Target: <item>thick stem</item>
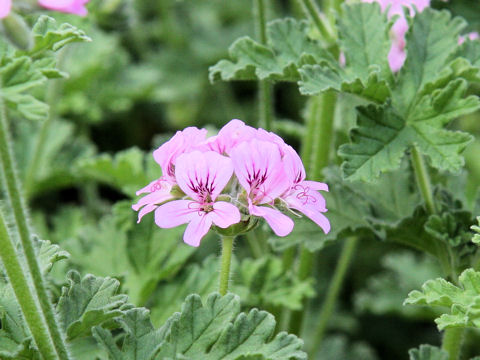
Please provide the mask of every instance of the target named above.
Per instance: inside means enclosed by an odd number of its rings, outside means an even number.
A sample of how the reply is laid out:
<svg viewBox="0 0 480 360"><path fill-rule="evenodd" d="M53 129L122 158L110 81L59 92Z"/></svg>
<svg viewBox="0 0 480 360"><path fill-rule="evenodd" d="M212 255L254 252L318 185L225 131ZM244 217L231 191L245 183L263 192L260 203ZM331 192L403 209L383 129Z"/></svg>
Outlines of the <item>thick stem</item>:
<svg viewBox="0 0 480 360"><path fill-rule="evenodd" d="M25 319L32 334L35 343L40 352L45 359L57 359L55 347L52 342L44 319L36 304L35 299L28 284L27 279L23 271L18 255L15 250L15 244L12 237L9 236L2 209L0 209L0 257L6 271L10 284L12 287Z"/></svg>
<svg viewBox="0 0 480 360"><path fill-rule="evenodd" d="M461 328L450 328L445 330L442 342L442 349L446 351L449 355L449 360L457 360L460 358L461 350L463 344L465 329Z"/></svg>
<svg viewBox="0 0 480 360"><path fill-rule="evenodd" d="M303 9L306 14L310 19L318 30L322 37L326 42L330 43L334 42L334 35L332 35L330 28L329 30L328 22L323 14L319 10L317 5L314 0L299 0L300 3Z"/></svg>
<svg viewBox="0 0 480 360"><path fill-rule="evenodd" d="M273 86L268 80L258 80L259 118L259 125L269 131L272 131L273 121L273 103L272 94ZM267 11L266 0L255 0L255 23L257 32L257 36L261 44L267 45L267 24L266 26Z"/></svg>
<svg viewBox="0 0 480 360"><path fill-rule="evenodd" d="M329 321L333 312L338 296L343 284L347 271L352 259L358 240L355 236L351 238L347 239L342 249L335 272L328 289L327 294L321 309L315 334L313 346L311 348L312 352L311 355L319 348L323 339Z"/></svg>
<svg viewBox="0 0 480 360"><path fill-rule="evenodd" d="M227 293L228 289L230 274L231 259L233 250L233 246L234 238L233 236L222 236L222 245L221 264L220 273L219 288L219 292L223 297Z"/></svg>
<svg viewBox="0 0 480 360"><path fill-rule="evenodd" d="M431 186L429 175L427 170L422 156L414 145L411 150L411 158L418 186L420 190L422 196L425 202L427 210L430 214L436 213L436 209L432 191Z"/></svg>
<svg viewBox="0 0 480 360"><path fill-rule="evenodd" d="M9 140L10 138L5 106L2 99L0 101L0 154L3 177L5 184L5 191L8 202L12 208L15 221L22 247L24 252L28 270L30 273L37 296L39 301L40 307L47 322L49 332L58 355L62 359L69 359L69 355L54 312L36 256L28 223L27 222L28 215L26 206L20 190L20 184L15 170L13 152L11 148Z"/></svg>

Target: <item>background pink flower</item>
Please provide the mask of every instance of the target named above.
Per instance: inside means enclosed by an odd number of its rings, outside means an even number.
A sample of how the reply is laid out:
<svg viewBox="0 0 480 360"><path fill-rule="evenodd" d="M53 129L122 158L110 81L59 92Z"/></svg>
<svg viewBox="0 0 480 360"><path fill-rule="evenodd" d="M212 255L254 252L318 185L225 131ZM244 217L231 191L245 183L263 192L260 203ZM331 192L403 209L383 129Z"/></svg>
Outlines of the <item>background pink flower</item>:
<svg viewBox="0 0 480 360"><path fill-rule="evenodd" d="M39 0L38 3L41 6L47 9L66 13L70 13L75 14L81 16L86 16L88 12L85 6L85 4L89 2L89 0Z"/></svg>
<svg viewBox="0 0 480 360"><path fill-rule="evenodd" d="M3 18L5 18L10 13L11 7L11 0L0 0L0 19Z"/></svg>

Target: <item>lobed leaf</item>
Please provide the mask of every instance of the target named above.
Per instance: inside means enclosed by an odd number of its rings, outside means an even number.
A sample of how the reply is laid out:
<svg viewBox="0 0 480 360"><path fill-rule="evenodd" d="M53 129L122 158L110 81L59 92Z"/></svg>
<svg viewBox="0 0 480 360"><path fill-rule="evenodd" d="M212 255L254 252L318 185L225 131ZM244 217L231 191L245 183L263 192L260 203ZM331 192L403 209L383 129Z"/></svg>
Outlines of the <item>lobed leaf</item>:
<svg viewBox="0 0 480 360"><path fill-rule="evenodd" d="M467 269L459 276L459 287L441 278L427 281L422 287L422 291L412 291L403 304L428 305L434 307L447 307L451 312L445 313L435 320L439 329L441 330L452 327L480 327L480 273L472 269Z"/></svg>
<svg viewBox="0 0 480 360"><path fill-rule="evenodd" d="M335 62L331 56L320 47L319 43L309 38L307 33L308 27L306 22L288 18L270 22L267 26L267 33L268 41L267 45L260 44L248 37L237 39L231 46L229 50L231 60L222 60L209 69L209 77L211 82L222 80L226 81L239 80L254 80L297 81L300 77L297 69L305 63L311 64L320 61Z"/></svg>
<svg viewBox="0 0 480 360"><path fill-rule="evenodd" d="M477 221L479 225L479 226L474 225L470 228L478 234L474 234L472 241L477 244L480 244L480 215L478 218L477 216Z"/></svg>
<svg viewBox="0 0 480 360"><path fill-rule="evenodd" d="M409 359L412 360L449 360L449 354L444 350L434 346L428 345L420 345L419 349L409 349Z"/></svg>
<svg viewBox="0 0 480 360"><path fill-rule="evenodd" d="M124 314L123 310L127 304L127 295L117 295L120 284L116 279L108 278L99 278L92 275L87 275L82 279L77 271L71 271L67 274L68 286L63 288L61 296L58 302L57 309L62 319L62 323L67 335L67 340L72 340L78 337L89 335L92 327L100 325Z"/></svg>

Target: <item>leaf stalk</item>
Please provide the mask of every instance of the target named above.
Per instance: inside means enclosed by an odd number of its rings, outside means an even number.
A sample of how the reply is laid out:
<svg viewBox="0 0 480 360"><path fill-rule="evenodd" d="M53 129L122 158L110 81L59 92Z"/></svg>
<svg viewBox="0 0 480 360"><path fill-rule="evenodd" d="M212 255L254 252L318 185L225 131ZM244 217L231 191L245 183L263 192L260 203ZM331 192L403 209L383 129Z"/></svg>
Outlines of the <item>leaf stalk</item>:
<svg viewBox="0 0 480 360"><path fill-rule="evenodd" d="M38 298L41 309L45 318L50 335L58 355L60 359L70 359L64 338L61 332L51 303L49 297L36 255L28 222L27 223L28 215L26 204L21 194L21 185L15 170L13 151L11 147L10 140L11 136L9 130L6 109L3 99L0 99L0 160L3 177L7 202L12 208L15 222L25 257L27 267L24 272L30 273L34 288Z"/></svg>

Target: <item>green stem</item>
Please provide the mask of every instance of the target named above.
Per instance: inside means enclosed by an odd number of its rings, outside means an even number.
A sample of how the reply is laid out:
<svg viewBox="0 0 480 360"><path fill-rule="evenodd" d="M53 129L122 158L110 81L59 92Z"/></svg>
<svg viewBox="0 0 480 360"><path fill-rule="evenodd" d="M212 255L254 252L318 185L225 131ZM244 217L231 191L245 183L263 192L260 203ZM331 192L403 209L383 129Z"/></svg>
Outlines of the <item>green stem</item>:
<svg viewBox="0 0 480 360"><path fill-rule="evenodd" d="M28 284L27 279L23 271L18 255L15 250L15 244L12 237L9 236L3 213L3 209L0 209L0 257L6 271L8 278L16 297L17 301L20 305L24 317L27 323L36 345L44 359L57 359L55 347L53 345L45 322L36 304L35 299Z"/></svg>
<svg viewBox="0 0 480 360"><path fill-rule="evenodd" d="M259 125L269 131L272 131L273 121L273 113L272 84L266 80L258 80L259 112ZM261 44L267 45L267 27L266 23L267 13L266 0L255 0L255 23L259 40Z"/></svg>
<svg viewBox="0 0 480 360"><path fill-rule="evenodd" d="M222 245L221 264L220 275L219 288L219 292L223 297L227 293L228 289L230 273L231 260L233 249L234 236L222 236Z"/></svg>
<svg viewBox="0 0 480 360"><path fill-rule="evenodd" d="M333 36L329 27L328 22L325 17L320 11L314 0L299 0L300 3L303 9L306 14L310 19L318 30L324 40L329 43L333 43L335 39L334 34Z"/></svg>
<svg viewBox="0 0 480 360"><path fill-rule="evenodd" d="M25 257L28 271L30 272L34 288L37 294L40 306L46 321L55 348L60 359L69 359L69 355L54 312L36 256L28 223L27 222L28 215L26 206L20 190L20 184L15 170L13 152L9 141L10 135L5 105L0 99L0 154L2 170L5 183L6 196L13 211L14 218Z"/></svg>
<svg viewBox="0 0 480 360"><path fill-rule="evenodd" d="M449 355L449 360L457 360L460 358L461 348L463 344L465 329L463 328L450 328L445 330L442 342L442 349L446 351Z"/></svg>
<svg viewBox="0 0 480 360"><path fill-rule="evenodd" d="M316 330L315 331L314 342L311 348L312 352L311 354L319 348L321 344L330 319L336 304L338 296L343 284L347 271L352 259L358 240L355 236L351 238L348 238L343 246L334 274L328 289L327 294L321 309Z"/></svg>
<svg viewBox="0 0 480 360"><path fill-rule="evenodd" d="M417 182L422 196L425 202L427 210L430 214L436 214L436 209L434 199L428 172L425 165L423 158L415 146L413 146L411 150L411 158Z"/></svg>

